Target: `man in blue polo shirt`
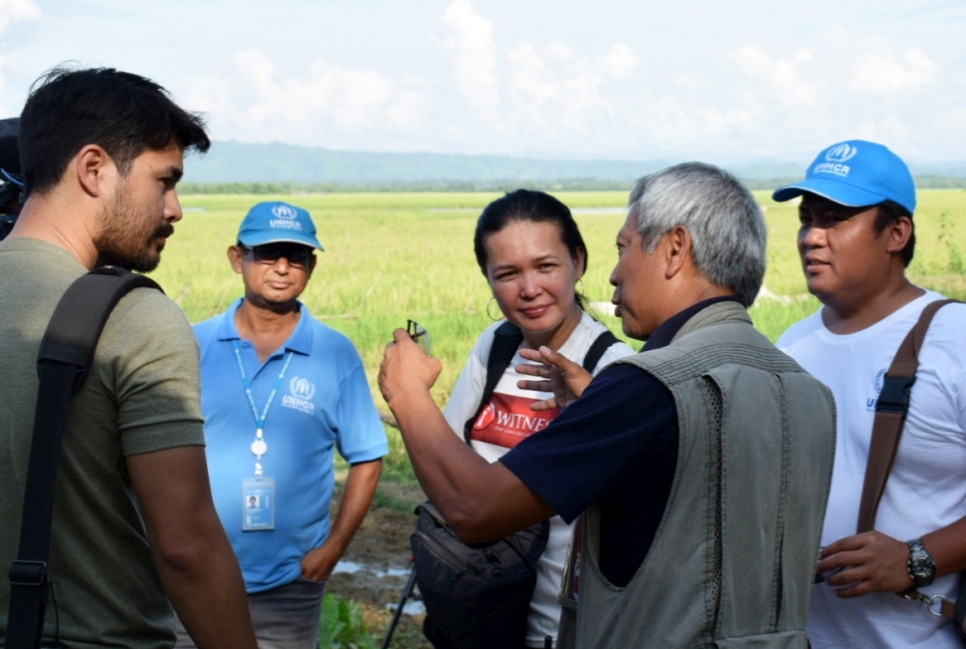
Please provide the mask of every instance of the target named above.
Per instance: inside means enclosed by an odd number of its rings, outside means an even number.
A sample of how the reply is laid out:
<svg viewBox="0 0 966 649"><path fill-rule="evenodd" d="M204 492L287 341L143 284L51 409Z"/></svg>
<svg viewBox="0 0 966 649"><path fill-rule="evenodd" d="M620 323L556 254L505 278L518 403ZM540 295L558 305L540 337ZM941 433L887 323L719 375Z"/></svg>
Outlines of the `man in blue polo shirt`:
<svg viewBox="0 0 966 649"><path fill-rule="evenodd" d="M241 224L237 244L227 250L232 269L243 276L246 294L224 313L194 326L201 347L202 399L209 470L216 506L242 567L260 649L315 648L324 584L368 510L381 472L381 458L389 449L358 353L349 339L313 318L299 299L316 264L314 249L323 250L308 211L279 201L254 205ZM334 486L333 447L351 465L337 516L330 526L329 508ZM191 646L183 635L178 646Z"/></svg>

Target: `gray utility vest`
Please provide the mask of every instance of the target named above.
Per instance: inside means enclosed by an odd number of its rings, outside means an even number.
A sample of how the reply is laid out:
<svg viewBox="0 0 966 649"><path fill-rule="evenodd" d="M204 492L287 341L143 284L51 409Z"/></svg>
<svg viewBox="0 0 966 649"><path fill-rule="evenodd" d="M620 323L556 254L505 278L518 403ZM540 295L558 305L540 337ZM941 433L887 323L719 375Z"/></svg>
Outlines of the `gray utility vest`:
<svg viewBox="0 0 966 649"><path fill-rule="evenodd" d="M755 330L744 308L732 301L710 305L688 321L669 346L619 360L648 370L672 392L679 421L679 449L675 475L666 508L650 550L630 583L622 589L611 585L599 570L600 513L596 504L587 511L587 534L581 563L575 646L582 648L807 648L805 628L833 462L835 435L835 408L831 392Z"/></svg>

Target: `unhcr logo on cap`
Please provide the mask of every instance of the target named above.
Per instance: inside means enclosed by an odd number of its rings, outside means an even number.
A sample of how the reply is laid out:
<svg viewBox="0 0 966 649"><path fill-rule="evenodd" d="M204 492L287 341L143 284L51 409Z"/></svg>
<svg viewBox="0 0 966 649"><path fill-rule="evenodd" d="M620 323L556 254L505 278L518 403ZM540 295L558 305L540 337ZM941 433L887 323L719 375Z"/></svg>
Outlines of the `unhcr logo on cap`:
<svg viewBox="0 0 966 649"><path fill-rule="evenodd" d="M858 148L850 145L847 143L843 143L832 147L825 153L825 159L830 162L837 163L843 163L853 158L858 153Z"/></svg>
<svg viewBox="0 0 966 649"><path fill-rule="evenodd" d="M271 212L275 218L271 219L269 223L270 227L275 228L279 228L301 230L303 225L297 220L299 215L298 210L293 206L285 204L279 204L272 207Z"/></svg>
<svg viewBox="0 0 966 649"><path fill-rule="evenodd" d="M826 151L824 158L828 162L818 163L811 172L817 174L822 173L836 175L842 177L847 177L851 169L849 165L843 164L852 159L858 152L859 148L846 143L842 143L831 147Z"/></svg>
<svg viewBox="0 0 966 649"><path fill-rule="evenodd" d="M279 201L257 203L248 211L239 228L238 241L244 245L251 247L276 242L285 242L298 243L318 249L324 250L316 237L316 230L309 213L305 208Z"/></svg>
<svg viewBox="0 0 966 649"><path fill-rule="evenodd" d="M273 207L271 211L274 216L280 219L291 220L297 218L298 214L297 210L292 206L285 204L280 204Z"/></svg>

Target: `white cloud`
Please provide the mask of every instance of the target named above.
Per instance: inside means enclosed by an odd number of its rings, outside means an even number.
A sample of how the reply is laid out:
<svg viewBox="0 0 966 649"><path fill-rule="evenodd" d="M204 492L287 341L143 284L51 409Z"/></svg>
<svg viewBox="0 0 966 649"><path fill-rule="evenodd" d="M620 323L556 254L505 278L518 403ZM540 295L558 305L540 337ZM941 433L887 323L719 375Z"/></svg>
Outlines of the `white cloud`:
<svg viewBox="0 0 966 649"><path fill-rule="evenodd" d="M806 49L799 49L791 59L773 58L758 45L747 45L730 52L725 58L725 62L733 65L737 70L757 84L756 94L768 96L769 100L787 104L795 104L810 103L814 102L811 84L800 73L800 67L812 60L812 53Z"/></svg>
<svg viewBox="0 0 966 649"><path fill-rule="evenodd" d="M312 63L306 75L286 77L280 74L271 56L257 47L235 53L231 58L233 70L229 76L207 75L190 79L185 84L185 105L210 114L215 137L226 138L291 141L292 133L298 133L300 143L330 146L347 146L339 139L354 135L377 135L417 127L424 122L426 107L420 90L374 70L350 69L320 59Z"/></svg>
<svg viewBox="0 0 966 649"><path fill-rule="evenodd" d="M633 49L625 43L613 43L603 56L590 56L557 39L542 45L524 39L511 45L500 45L495 38L493 23L478 13L469 0L456 0L447 6L442 16L430 31L431 40L443 50L453 52L451 63L459 93L467 113L481 120L492 133L512 142L547 149L574 146L566 138L589 134L596 140L611 131L615 116L621 109L618 99L623 90L616 82L625 81L639 68L639 61Z"/></svg>
<svg viewBox="0 0 966 649"><path fill-rule="evenodd" d="M878 120L869 120L862 123L857 127L854 138L872 141L892 143L905 141L910 136L910 132L909 128L905 126L899 118L894 115L890 115Z"/></svg>
<svg viewBox="0 0 966 649"><path fill-rule="evenodd" d="M41 14L40 8L31 0L0 0L0 35L6 32L7 28L14 23L38 18ZM0 55L0 97L7 97L6 80L5 70L16 62L6 55ZM0 102L0 116L5 115L10 112L5 103Z"/></svg>
<svg viewBox="0 0 966 649"><path fill-rule="evenodd" d="M497 48L493 36L493 24L478 13L468 0L456 0L447 7L439 21L430 31L431 38L443 49L455 51L452 63L457 85L471 111L482 118L492 126L497 128L501 126L499 85L497 73Z"/></svg>
<svg viewBox="0 0 966 649"><path fill-rule="evenodd" d="M937 65L918 47L906 51L899 56L892 54L868 54L857 59L853 66L852 83L856 88L879 96L890 97L920 90L933 81L939 69Z"/></svg>
<svg viewBox="0 0 966 649"><path fill-rule="evenodd" d="M655 33L645 42L610 15L611 32L587 25L590 38L576 37L562 14L550 22L525 11L505 14L490 0L445 0L428 23L413 22L412 45L382 44L393 58L380 64L377 53L333 45L308 58L256 49L237 47L228 69L206 68L180 86L178 96L193 108L209 112L216 137L263 141L274 140L351 149L613 156L642 158L716 156L739 158L752 156L807 157L829 142L850 137L865 137L910 150L942 148L961 158L963 113L957 110L964 75L953 63L960 49L911 34L901 38L853 19L815 23L808 29L769 30L753 25L727 30L714 23L672 36L669 25L680 24L677 8L648 14ZM930 92L931 104L927 112L916 98L924 88ZM955 118L938 120L944 109Z"/></svg>
<svg viewBox="0 0 966 649"><path fill-rule="evenodd" d="M21 21L38 18L41 14L40 7L31 0L0 0L0 34L4 33L9 25Z"/></svg>
<svg viewBox="0 0 966 649"><path fill-rule="evenodd" d="M632 48L624 43L617 43L612 46L610 50L603 60L601 68L606 73L614 80L621 80L630 77L638 67L639 62Z"/></svg>
<svg viewBox="0 0 966 649"><path fill-rule="evenodd" d="M636 58L628 46L618 43L605 57L597 58L584 55L561 41L555 40L544 47L530 42L521 42L505 50L507 65L506 82L514 123L524 130L534 127L546 136L556 139L591 133L596 137L610 131L614 123L614 118L621 110L623 87L613 82L627 77L637 65Z"/></svg>

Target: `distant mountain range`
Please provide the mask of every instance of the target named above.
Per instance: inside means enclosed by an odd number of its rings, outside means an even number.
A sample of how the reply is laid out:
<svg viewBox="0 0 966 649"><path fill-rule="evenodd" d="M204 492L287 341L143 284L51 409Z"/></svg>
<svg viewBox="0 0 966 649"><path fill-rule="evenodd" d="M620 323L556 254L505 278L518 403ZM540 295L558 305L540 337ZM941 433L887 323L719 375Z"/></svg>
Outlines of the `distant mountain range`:
<svg viewBox="0 0 966 649"><path fill-rule="evenodd" d="M348 185L413 184L434 182L445 183L534 183L543 185L558 181L627 182L675 163L680 160L560 160L492 155L464 155L421 153L394 153L341 151L276 143L264 144L223 141L214 143L208 154L189 158L188 180L195 184L256 183L290 183L296 185L324 183ZM781 181L801 178L806 163L771 160L759 160L725 166L747 181ZM914 175L966 180L966 162L913 166Z"/></svg>

